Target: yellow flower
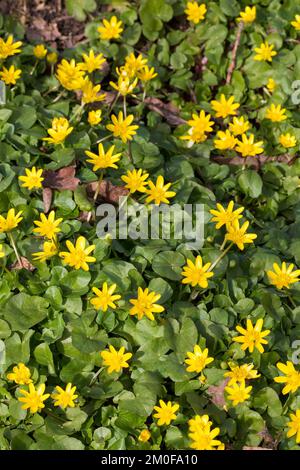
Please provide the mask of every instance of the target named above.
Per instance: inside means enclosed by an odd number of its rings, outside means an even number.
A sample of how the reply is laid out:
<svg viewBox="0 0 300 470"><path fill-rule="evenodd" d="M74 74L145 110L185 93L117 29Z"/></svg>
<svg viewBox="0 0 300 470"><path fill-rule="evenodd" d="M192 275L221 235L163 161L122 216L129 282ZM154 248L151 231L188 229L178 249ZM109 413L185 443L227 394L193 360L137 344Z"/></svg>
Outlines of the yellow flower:
<svg viewBox="0 0 300 470"><path fill-rule="evenodd" d="M218 139L214 140L214 142L215 148L221 150L234 149L235 146L237 142L237 139L231 134L229 130L224 131L226 132L220 131L218 131L217 134Z"/></svg>
<svg viewBox="0 0 300 470"><path fill-rule="evenodd" d="M82 93L82 102L83 104L87 104L102 101L105 99L105 93L99 94L99 93L101 89L101 84L95 85L87 78L85 78L85 79L82 83L80 89Z"/></svg>
<svg viewBox="0 0 300 470"><path fill-rule="evenodd" d="M137 85L138 81L136 77L132 83L130 83L130 79L127 77L123 77L122 75L118 77L118 82L117 84L111 81L109 83L117 92L123 96L126 96L127 94L131 94Z"/></svg>
<svg viewBox="0 0 300 470"><path fill-rule="evenodd" d="M132 121L133 123L134 116L132 115L127 116L124 120L123 116L123 112L121 110L118 114L118 117L114 115L111 116L112 124L107 125L106 128L113 133L114 137L120 137L123 143L125 143L129 140L131 140L136 133L136 130L140 127L136 125L131 125Z"/></svg>
<svg viewBox="0 0 300 470"><path fill-rule="evenodd" d="M272 121L273 122L281 122L287 119L287 117L285 114L286 110L285 108L281 108L281 105L277 105L271 104L271 106L267 109L266 114L266 118Z"/></svg>
<svg viewBox="0 0 300 470"><path fill-rule="evenodd" d="M105 61L105 59L102 53L99 53L101 54L95 56L93 49L90 49L89 54L82 54L83 60L84 61L77 64L79 65L80 69L85 71L90 74L94 71L100 69L102 65Z"/></svg>
<svg viewBox="0 0 300 470"><path fill-rule="evenodd" d="M276 263L273 264L273 268L274 272L270 270L266 272L272 285L274 285L279 289L285 288L289 288L290 284L295 284L293 283L299 282L300 270L293 271L294 267L294 264L290 264L287 268L286 262L283 262L281 267Z"/></svg>
<svg viewBox="0 0 300 470"><path fill-rule="evenodd" d="M220 431L219 428L215 428L212 430L204 431L195 433L193 434L189 434L189 436L192 440L192 442L190 446L192 449L199 450L222 450L223 448L221 441L214 439L219 435Z"/></svg>
<svg viewBox="0 0 300 470"><path fill-rule="evenodd" d="M241 326L237 326L236 329L242 336L238 336L233 338L234 342L242 343L241 348L244 351L248 349L251 354L254 350L255 347L259 352L262 353L264 352L263 344L268 344L268 340L263 339L270 334L270 330L261 331L263 324L263 319L258 319L254 327L251 320L247 318L247 325L246 329L242 328Z"/></svg>
<svg viewBox="0 0 300 470"><path fill-rule="evenodd" d="M266 41L266 42L261 44L260 47L254 48L254 50L257 54L254 56L254 60L259 61L267 61L272 62L272 58L277 55L277 52L273 50L275 45L271 44L270 44Z"/></svg>
<svg viewBox="0 0 300 470"><path fill-rule="evenodd" d="M231 115L235 115L237 114L236 110L241 106L237 103L234 103L234 96L231 96L228 100L226 99L224 94L222 94L220 100L220 101L215 100L211 101L211 105L213 109L216 113L216 117L226 118L227 116Z"/></svg>
<svg viewBox="0 0 300 470"><path fill-rule="evenodd" d="M44 59L47 54L47 50L43 44L37 44L33 49L34 56L38 59Z"/></svg>
<svg viewBox="0 0 300 470"><path fill-rule="evenodd" d="M0 233L10 232L11 231L18 226L18 225L23 218L21 215L23 211L19 211L18 213L15 213L15 209L10 209L7 213L6 217L0 215Z"/></svg>
<svg viewBox="0 0 300 470"><path fill-rule="evenodd" d="M188 365L187 370L189 372L195 372L199 373L209 364L214 361L214 358L210 357L208 357L208 349L206 348L202 351L199 345L195 345L194 347L194 351L192 352L187 352L188 359L185 359L185 363Z"/></svg>
<svg viewBox="0 0 300 470"><path fill-rule="evenodd" d="M247 400L250 396L250 393L252 389L252 386L247 386L246 388L245 382L241 382L240 384L238 383L234 383L231 387L229 386L225 387L225 390L228 394L228 399L232 401L232 406L236 406L240 403L242 403Z"/></svg>
<svg viewBox="0 0 300 470"><path fill-rule="evenodd" d="M90 151L85 151L85 154L91 158L86 161L93 164L93 171L97 171L98 169L113 168L117 169L119 167L115 163L120 160L121 153L113 154L115 146L113 144L106 153L102 143L98 143L98 155Z"/></svg>
<svg viewBox="0 0 300 470"><path fill-rule="evenodd" d="M141 431L138 438L139 441L145 443L143 442L147 442L151 437L151 434L149 430L147 429L145 429Z"/></svg>
<svg viewBox="0 0 300 470"><path fill-rule="evenodd" d="M274 89L275 91L276 86L276 82L273 80L275 79L269 78L267 85L266 85L268 89L271 92L269 93L273 93Z"/></svg>
<svg viewBox="0 0 300 470"><path fill-rule="evenodd" d="M102 120L102 111L100 110L93 110L88 113L88 123L92 126L98 125Z"/></svg>
<svg viewBox="0 0 300 470"><path fill-rule="evenodd" d="M41 188L42 186L42 182L44 179L42 176L43 170L41 169L36 170L36 167L32 167L32 169L25 169L26 176L19 176L19 180L23 182L24 183L20 186L27 188L26 187L30 190L34 189L35 188Z"/></svg>
<svg viewBox="0 0 300 470"><path fill-rule="evenodd" d="M118 352L112 345L109 345L109 350L105 350L100 353L102 358L104 362L103 362L106 367L108 367L108 371L106 371L110 374L115 371L118 372L122 371L123 368L129 368L127 361L132 357L132 353L125 353L124 355L125 349L126 348L122 347L121 347Z"/></svg>
<svg viewBox="0 0 300 470"><path fill-rule="evenodd" d="M300 31L300 15L295 15L294 21L291 22L291 25L297 30L295 31Z"/></svg>
<svg viewBox="0 0 300 470"><path fill-rule="evenodd" d="M55 219L55 213L56 212L52 211L49 214L48 219L46 215L42 213L40 216L40 221L37 220L33 222L38 227L34 228L33 232L52 240L56 237L56 234L60 232L59 224L64 220L61 217L56 220Z"/></svg>
<svg viewBox="0 0 300 470"><path fill-rule="evenodd" d="M39 261L43 262L46 261L54 256L58 253L58 247L55 241L45 241L43 245L43 251L34 253L33 254L35 261Z"/></svg>
<svg viewBox="0 0 300 470"><path fill-rule="evenodd" d="M300 386L300 372L296 370L292 362L288 360L286 364L282 363L281 362L277 363L277 368L284 374L286 375L282 376L279 376L274 378L275 383L282 383L286 384L282 391L282 394L285 395L291 392L291 393L295 393L298 389Z"/></svg>
<svg viewBox="0 0 300 470"><path fill-rule="evenodd" d="M152 415L159 420L157 421L158 426L167 425L168 425L174 420L177 418L176 413L179 409L179 405L176 403L173 405L171 401L165 402L163 400L159 400L159 405L161 406L154 406L154 411L158 412L157 413Z"/></svg>
<svg viewBox="0 0 300 470"><path fill-rule="evenodd" d="M4 253L2 244L0 244L0 258L1 258L5 257L5 253Z"/></svg>
<svg viewBox="0 0 300 470"><path fill-rule="evenodd" d="M300 442L300 409L297 409L295 414L290 413L290 417L291 421L288 424L289 430L287 433L287 437L289 438L295 435L296 435L296 443L299 444ZM296 15L299 16L299 31L300 29L300 15Z"/></svg>
<svg viewBox="0 0 300 470"><path fill-rule="evenodd" d="M20 46L21 48L22 43L21 41L13 42L13 37L11 34L5 42L1 37L0 40L0 60L6 59L7 57L12 56L16 54L21 52Z"/></svg>
<svg viewBox="0 0 300 470"><path fill-rule="evenodd" d="M215 274L209 270L211 263L206 263L203 267L203 262L202 258L199 254L194 262L187 258L187 265L184 266L181 274L185 277L182 281L183 284L191 284L193 287L198 286L202 288L208 288L208 279L212 277Z"/></svg>
<svg viewBox="0 0 300 470"><path fill-rule="evenodd" d="M65 390L59 386L55 386L56 392L52 393L51 398L55 399L54 406L59 406L64 409L68 407L72 407L71 408L75 407L75 405L74 400L79 396L75 394L76 389L76 385L72 387L72 383L68 383Z"/></svg>
<svg viewBox="0 0 300 470"><path fill-rule="evenodd" d="M192 114L192 119L188 121L187 120L188 125L196 130L196 131L204 133L209 133L213 130L212 128L215 122L211 121L210 122L211 115L209 114L206 115L204 111L202 109L199 114L198 116L196 113Z"/></svg>
<svg viewBox="0 0 300 470"><path fill-rule="evenodd" d="M148 288L143 290L140 286L138 289L138 294L137 299L130 299L130 303L134 306L130 310L130 315L137 315L139 321L146 315L150 320L155 320L153 313L160 313L164 311L164 306L154 303L160 299L161 295L154 292L150 292Z"/></svg>
<svg viewBox="0 0 300 470"><path fill-rule="evenodd" d="M52 121L52 127L47 130L47 131L50 136L51 137L46 137L42 140L55 144L53 145L62 144L68 135L73 131L73 127L69 127L69 122L66 118L60 117L59 118L55 117Z"/></svg>
<svg viewBox="0 0 300 470"><path fill-rule="evenodd" d="M58 55L57 53L53 51L54 52L49 52L47 55L46 59L49 64L52 65L56 63L58 59Z"/></svg>
<svg viewBox="0 0 300 470"><path fill-rule="evenodd" d="M206 17L205 16L205 15L207 11L206 5L204 3L200 5L195 1L193 2L187 2L187 7L185 10L186 16L187 14L187 19L195 24L197 24Z"/></svg>
<svg viewBox="0 0 300 470"><path fill-rule="evenodd" d="M123 30L122 23L122 21L118 21L117 17L116 16L112 16L110 20L103 19L102 25L97 28L97 30L99 33L101 39L104 40L116 39L120 38L120 36Z"/></svg>
<svg viewBox="0 0 300 470"><path fill-rule="evenodd" d="M246 134L242 134L242 141L238 140L237 141L237 145L235 149L239 154L240 152L242 157L255 156L259 154L263 153L264 150L262 146L263 146L263 141L254 142L254 134L250 134L248 138Z"/></svg>
<svg viewBox="0 0 300 470"><path fill-rule="evenodd" d="M205 415L199 416L201 415L196 415L196 416L188 421L189 429L190 433L195 433L203 431L205 432L209 431L212 424L212 423L209 419L209 415Z"/></svg>
<svg viewBox="0 0 300 470"><path fill-rule="evenodd" d="M132 78L138 74L146 65L148 61L147 59L142 56L142 54L139 54L136 58L133 52L125 58L125 64L123 68L122 69L123 74L129 77L130 78Z"/></svg>
<svg viewBox="0 0 300 470"><path fill-rule="evenodd" d="M116 306L114 302L122 298L121 297L120 295L113 295L114 291L116 290L117 286L116 284L112 284L108 289L108 283L104 282L101 290L95 287L91 288L96 295L96 297L92 298L90 302L95 308L95 309L99 310L100 309L105 312L109 309L107 308L109 307L113 309L116 309Z"/></svg>
<svg viewBox="0 0 300 470"><path fill-rule="evenodd" d="M135 169L131 171L129 170L128 170L126 175L121 175L121 179L126 183L125 188L129 190L131 194L135 193L136 191L141 192L145 192L145 187L148 183L146 181L149 175L148 173L144 172L145 171L141 169L137 170Z"/></svg>
<svg viewBox="0 0 300 470"><path fill-rule="evenodd" d="M242 21L247 24L249 24L256 20L256 8L255 6L251 7L247 6L244 11L242 11L240 12L240 16L238 19L238 21Z"/></svg>
<svg viewBox="0 0 300 470"><path fill-rule="evenodd" d="M213 222L217 222L216 225L216 229L220 229L225 224L227 228L236 220L240 219L242 217L241 213L244 211L244 207L241 207L235 210L233 210L234 206L234 201L230 201L226 209L219 203L217 203L217 209L219 210L211 209L210 212L214 217L210 220Z"/></svg>
<svg viewBox="0 0 300 470"><path fill-rule="evenodd" d="M150 68L146 65L144 67L137 72L137 76L142 82L146 82L150 81L158 75L155 71L154 67Z"/></svg>
<svg viewBox="0 0 300 470"><path fill-rule="evenodd" d="M229 366L231 370L225 373L223 377L229 377L230 381L228 382L228 386L230 386L236 383L245 383L246 380L259 378L261 374L258 374L258 371L254 369L254 365L252 364L244 364L240 366L237 366L233 364L229 364Z"/></svg>
<svg viewBox="0 0 300 470"><path fill-rule="evenodd" d="M19 69L15 69L14 65L13 65L8 69L5 67L4 66L0 73L1 80L5 82L6 85L11 85L9 84L15 85L17 80L20 78L22 71Z"/></svg>
<svg viewBox="0 0 300 470"><path fill-rule="evenodd" d="M27 385L31 383L32 382L31 375L29 368L26 367L24 363L19 363L17 366L13 367L13 372L8 374L7 375L7 379L14 382L19 385Z"/></svg>
<svg viewBox="0 0 300 470"><path fill-rule="evenodd" d="M45 384L41 384L36 388L31 382L29 385L29 392L21 388L20 393L25 396L17 399L24 404L21 408L25 410L29 409L31 413L35 413L41 411L45 406L43 402L51 395L49 394L44 394L45 390Z"/></svg>
<svg viewBox="0 0 300 470"><path fill-rule="evenodd" d="M257 235L252 233L248 234L246 232L249 226L249 222L247 220L240 228L239 222L238 220L234 220L232 224L227 228L227 233L225 236L226 240L230 241L237 245L237 246L240 250L244 250L244 245L247 244L253 243L253 240L257 238Z"/></svg>
<svg viewBox="0 0 300 470"><path fill-rule="evenodd" d="M187 140L188 142L187 147L188 145L188 148L192 147L194 144L195 143L201 143L207 140L207 135L200 130L194 127L190 128L187 134L179 137L182 140Z"/></svg>
<svg viewBox="0 0 300 470"><path fill-rule="evenodd" d="M233 117L233 122L229 124L229 127L230 133L231 131L233 135L236 136L243 134L249 130L250 126L250 124L248 120L244 120L246 119L242 116L240 117Z"/></svg>
<svg viewBox="0 0 300 470"><path fill-rule="evenodd" d="M297 138L289 133L285 133L287 134L281 134L279 138L279 141L281 145L285 148L292 148L296 146L297 142Z"/></svg>
<svg viewBox="0 0 300 470"><path fill-rule="evenodd" d="M87 245L87 241L83 236L79 236L74 246L69 240L66 241L66 245L70 252L60 252L59 255L63 259L65 263L72 267L73 267L77 270L81 268L85 271L89 271L89 267L88 263L96 262L96 258L88 255L95 249L95 245L85 246Z"/></svg>
<svg viewBox="0 0 300 470"><path fill-rule="evenodd" d="M63 87L68 90L78 90L82 87L83 79L85 72L81 68L79 64L76 64L75 60L71 59L69 63L66 59L63 59L59 65L58 63L56 77Z"/></svg>
<svg viewBox="0 0 300 470"><path fill-rule="evenodd" d="M154 201L154 204L159 205L162 203L169 204L169 202L168 198L172 198L177 194L173 191L168 191L171 185L171 183L164 184L164 180L163 176L159 175L157 178L155 185L152 181L148 182L149 189L145 189L145 193L149 195L146 199L146 203L151 203L149 202Z"/></svg>

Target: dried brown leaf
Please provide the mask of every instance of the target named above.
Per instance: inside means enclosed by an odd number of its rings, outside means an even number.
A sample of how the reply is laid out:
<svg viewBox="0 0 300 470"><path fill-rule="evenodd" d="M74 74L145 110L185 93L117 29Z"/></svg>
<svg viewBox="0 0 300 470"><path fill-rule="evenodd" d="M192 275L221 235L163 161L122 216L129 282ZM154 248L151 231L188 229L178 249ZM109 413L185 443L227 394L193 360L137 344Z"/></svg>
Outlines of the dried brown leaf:
<svg viewBox="0 0 300 470"><path fill-rule="evenodd" d="M110 203L118 203L120 196L128 196L128 190L123 187L113 185L110 181L102 180L100 184L100 188L98 198L106 201ZM87 185L87 194L92 198L95 193L98 186L98 182L94 182Z"/></svg>
<svg viewBox="0 0 300 470"><path fill-rule="evenodd" d="M11 265L9 267L10 270L18 270L25 269L32 272L33 271L36 269L29 261L26 257L21 256L20 259L21 263L18 261L15 262Z"/></svg>
<svg viewBox="0 0 300 470"><path fill-rule="evenodd" d="M176 106L171 103L165 103L159 99L154 97L147 97L144 102L149 109L156 112L165 118L168 123L173 126L181 125L187 122L179 116L179 111Z"/></svg>
<svg viewBox="0 0 300 470"><path fill-rule="evenodd" d="M75 171L76 171L74 166L69 166L56 171L50 170L45 170L43 175L44 179L43 184L44 188L48 188L62 190L70 190L74 191L77 187L80 181L79 179L75 177Z"/></svg>
<svg viewBox="0 0 300 470"><path fill-rule="evenodd" d="M53 193L51 188L47 187L45 188L43 188L43 199L44 209L44 213L48 213L51 207Z"/></svg>
<svg viewBox="0 0 300 470"><path fill-rule="evenodd" d="M229 380L228 378L224 380L218 385L214 386L210 386L207 391L211 398L212 403L216 405L217 407L222 408L226 405L225 397L224 394L224 390Z"/></svg>

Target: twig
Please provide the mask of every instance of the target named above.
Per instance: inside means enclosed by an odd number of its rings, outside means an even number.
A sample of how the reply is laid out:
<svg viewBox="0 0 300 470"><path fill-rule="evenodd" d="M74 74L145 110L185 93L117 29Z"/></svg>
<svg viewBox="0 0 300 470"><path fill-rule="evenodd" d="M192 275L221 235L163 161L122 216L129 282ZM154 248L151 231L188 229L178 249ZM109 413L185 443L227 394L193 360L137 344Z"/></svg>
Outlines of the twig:
<svg viewBox="0 0 300 470"><path fill-rule="evenodd" d="M228 68L226 80L226 84L230 84L232 76L233 73L235 68L237 51L240 43L241 37L242 32L244 28L244 22L240 21L238 25L236 39L233 48L232 52L232 56L230 64Z"/></svg>

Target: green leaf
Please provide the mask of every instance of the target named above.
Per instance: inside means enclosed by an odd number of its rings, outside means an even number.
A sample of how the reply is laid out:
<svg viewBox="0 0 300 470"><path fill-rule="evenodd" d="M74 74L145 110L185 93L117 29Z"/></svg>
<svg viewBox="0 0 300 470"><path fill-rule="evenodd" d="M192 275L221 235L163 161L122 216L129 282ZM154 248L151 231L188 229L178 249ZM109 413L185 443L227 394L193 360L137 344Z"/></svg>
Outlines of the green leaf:
<svg viewBox="0 0 300 470"><path fill-rule="evenodd" d="M153 270L158 274L163 277L171 280L178 281L182 278L181 271L182 273L182 267L185 263L185 259L183 255L177 252L168 251L164 251L156 255L153 260L152 265Z"/></svg>
<svg viewBox="0 0 300 470"><path fill-rule="evenodd" d="M240 187L244 194L248 195L249 196L254 199L259 197L261 195L262 191L263 183L261 178L258 173L252 170L244 170L240 175L237 180Z"/></svg>
<svg viewBox="0 0 300 470"><path fill-rule="evenodd" d="M14 331L25 331L42 321L47 315L47 309L49 305L48 301L41 297L35 296L31 296L25 293L20 293L10 298L4 306L3 311L3 315L6 320Z"/></svg>
<svg viewBox="0 0 300 470"><path fill-rule="evenodd" d="M49 375L50 374L54 374L55 372L54 364L53 360L53 356L49 346L47 343L41 343L35 348L34 353L35 358L39 364L43 365L48 366Z"/></svg>

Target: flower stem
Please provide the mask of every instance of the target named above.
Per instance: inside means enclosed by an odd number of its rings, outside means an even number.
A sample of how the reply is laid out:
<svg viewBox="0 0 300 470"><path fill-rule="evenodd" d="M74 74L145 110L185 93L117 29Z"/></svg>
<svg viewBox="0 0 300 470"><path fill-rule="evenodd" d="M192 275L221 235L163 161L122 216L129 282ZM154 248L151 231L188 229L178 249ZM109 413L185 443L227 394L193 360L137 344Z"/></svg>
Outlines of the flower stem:
<svg viewBox="0 0 300 470"><path fill-rule="evenodd" d="M212 264L209 268L207 272L213 271L212 270L226 255L232 246L233 245L233 241L220 255Z"/></svg>
<svg viewBox="0 0 300 470"><path fill-rule="evenodd" d="M95 144L98 144L112 137L110 136L112 135L107 135L109 136L106 136L96 141Z"/></svg>
<svg viewBox="0 0 300 470"><path fill-rule="evenodd" d="M30 73L31 77L32 76L36 69L38 64L38 60L37 59Z"/></svg>
<svg viewBox="0 0 300 470"><path fill-rule="evenodd" d="M126 95L124 95L123 98L123 104L124 118L128 117L127 116L127 112L126 101Z"/></svg>
<svg viewBox="0 0 300 470"><path fill-rule="evenodd" d="M74 113L72 117L70 118L70 122L74 121L77 116L81 117L81 115L83 111L84 107L84 103L81 103L80 107L78 108L77 109Z"/></svg>
<svg viewBox="0 0 300 470"><path fill-rule="evenodd" d="M96 201L100 191L101 183L103 179L103 172L101 172L98 182L96 190L94 194L93 200L94 202ZM89 222L91 218L92 212L93 211L89 211L87 218L87 222Z"/></svg>
<svg viewBox="0 0 300 470"><path fill-rule="evenodd" d="M11 245L14 251L18 262L21 267L23 267L23 264L19 254L15 243L13 237L11 233L10 232L6 235L8 235Z"/></svg>

